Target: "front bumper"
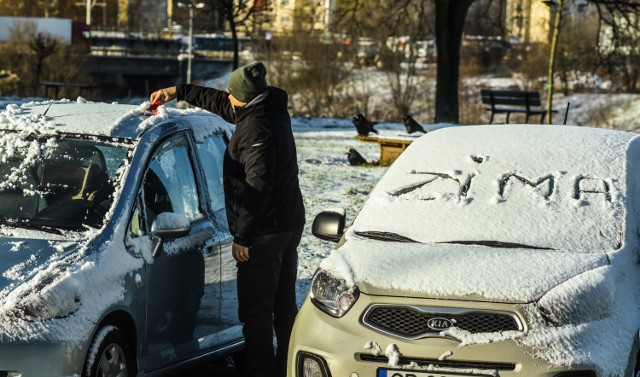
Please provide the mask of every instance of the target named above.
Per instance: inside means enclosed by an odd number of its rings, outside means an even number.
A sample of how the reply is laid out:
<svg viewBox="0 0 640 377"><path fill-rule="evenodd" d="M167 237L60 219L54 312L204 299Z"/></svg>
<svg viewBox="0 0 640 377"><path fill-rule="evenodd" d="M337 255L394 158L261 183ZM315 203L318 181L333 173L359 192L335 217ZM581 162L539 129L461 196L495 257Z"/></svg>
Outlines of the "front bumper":
<svg viewBox="0 0 640 377"><path fill-rule="evenodd" d="M22 344L8 343L2 343L0 346L0 376L21 377L44 377L67 376L77 376L81 375L84 361L84 353L81 346L74 346L61 343L26 343Z"/></svg>
<svg viewBox="0 0 640 377"><path fill-rule="evenodd" d="M459 347L459 341L442 337L433 337L410 340L388 335L363 325L361 316L370 305L379 304L469 308L470 303L475 309L511 312L522 318L525 334L527 329L521 310L515 305L507 304L419 299L402 297L373 296L361 294L357 302L343 318L333 318L316 308L307 298L297 317L291 338L288 359L288 377L303 377L299 371L299 361L304 359L301 355L312 355L326 365L328 373L325 377L374 377L378 368L389 368L385 350L391 345L395 345L401 354L400 364L414 362L426 367L431 363L438 363L450 372L455 370L462 374L468 374L472 371L490 376L490 371L497 371L497 375L504 377L553 377L563 372L574 371L570 369L550 365L543 360L534 358L530 350L525 348L512 339ZM569 374L565 376L594 376L591 365L580 366L581 374ZM381 350L380 354L374 355L371 350L365 349L365 345L372 342L376 343Z"/></svg>

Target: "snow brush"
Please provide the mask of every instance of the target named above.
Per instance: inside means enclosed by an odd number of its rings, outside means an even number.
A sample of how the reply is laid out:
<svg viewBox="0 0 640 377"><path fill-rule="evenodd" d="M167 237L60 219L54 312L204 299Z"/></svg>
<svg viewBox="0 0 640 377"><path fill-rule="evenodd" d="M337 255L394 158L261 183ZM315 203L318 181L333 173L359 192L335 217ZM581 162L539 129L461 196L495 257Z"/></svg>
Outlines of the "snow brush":
<svg viewBox="0 0 640 377"><path fill-rule="evenodd" d="M146 108L143 113L146 116L152 116L157 115L158 111L158 107L161 105L161 101L159 100L157 100Z"/></svg>

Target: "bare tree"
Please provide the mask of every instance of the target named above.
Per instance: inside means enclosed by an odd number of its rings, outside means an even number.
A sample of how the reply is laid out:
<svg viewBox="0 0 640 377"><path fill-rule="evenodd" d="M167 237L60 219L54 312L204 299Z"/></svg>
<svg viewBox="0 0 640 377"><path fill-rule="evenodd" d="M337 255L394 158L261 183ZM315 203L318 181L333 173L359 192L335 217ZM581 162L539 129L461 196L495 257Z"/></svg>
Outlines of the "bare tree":
<svg viewBox="0 0 640 377"><path fill-rule="evenodd" d="M458 108L458 83L459 79L460 43L464 27L464 22L470 6L475 0L460 0L456 1L442 0L436 0L436 35L438 59L438 67L436 97L436 122L458 122L459 117ZM640 0L589 0L588 1L597 5L600 13L600 25L608 25L613 31L613 35L620 35L621 31L633 30L632 35L638 35L638 20L640 16ZM614 37L613 44L617 46L623 45L618 39ZM626 67L633 67L635 64L625 64ZM555 42L560 41L558 35ZM626 29L620 26L626 24Z"/></svg>
<svg viewBox="0 0 640 377"><path fill-rule="evenodd" d="M37 92L43 65L44 59L56 52L58 48L58 41L49 34L38 33L37 35L33 36L29 44L30 49L35 53L36 59L36 68L34 83L34 95L37 95Z"/></svg>
<svg viewBox="0 0 640 377"><path fill-rule="evenodd" d="M418 42L425 44L427 39L433 39L431 16L433 12L432 0L404 0L400 1L388 0L373 2L355 0L350 2L344 2L337 12L337 22L333 27L352 36L352 46L362 54L367 54L366 58L356 60L360 65L375 64L385 72L391 95L388 103L393 104L393 110L391 116L402 119L411 109L418 96L429 90L418 88L416 64L418 58L417 47ZM366 44L372 43L371 47L367 45L366 50L370 48L376 52L365 51L365 46L359 40L366 36Z"/></svg>
<svg viewBox="0 0 640 377"><path fill-rule="evenodd" d="M250 30L251 22L256 22L256 16L269 10L267 1L263 0L206 0L205 3L210 11L217 12L222 15L228 24L231 34L234 46L233 55L233 69L239 68L239 41L238 34L240 30L247 32Z"/></svg>
<svg viewBox="0 0 640 377"><path fill-rule="evenodd" d="M465 19L468 9L474 0L459 0L455 1L443 0L436 0L436 32L437 66L436 101L435 110L435 122L459 122L459 100L458 96L459 84L460 51Z"/></svg>
<svg viewBox="0 0 640 377"><path fill-rule="evenodd" d="M472 5L477 2L486 2L486 9L492 9L491 0L432 0L435 5L435 31L437 55L437 72L435 118L435 122L459 122L460 53L467 15ZM639 64L640 50L637 42L640 38L640 0L587 0L597 5L599 14L599 28L609 28L608 33L613 36L605 40L600 37L598 50L601 55L601 65L617 61L615 72L627 78L626 82L633 83L633 91L640 74ZM384 30L389 35L399 35L392 22L384 22L393 19L397 12L411 13L407 8L412 4L412 0L400 0L391 2L391 7L386 6L389 1L371 2L363 0L350 0L342 2L339 11L342 28L356 37L373 28ZM561 36L557 35L556 43L561 43ZM430 23L422 23L426 29ZM498 10L504 9L498 5Z"/></svg>
<svg viewBox="0 0 640 377"><path fill-rule="evenodd" d="M589 0L597 6L598 20L598 36L596 49L599 60L598 65L604 68L610 76L617 79L621 84L623 90L631 92L637 92L640 75L640 22L640 1L636 0L625 1L609 0Z"/></svg>
<svg viewBox="0 0 640 377"><path fill-rule="evenodd" d="M7 16L36 17L42 16L41 11L37 0L26 0L22 1L0 1L0 15Z"/></svg>

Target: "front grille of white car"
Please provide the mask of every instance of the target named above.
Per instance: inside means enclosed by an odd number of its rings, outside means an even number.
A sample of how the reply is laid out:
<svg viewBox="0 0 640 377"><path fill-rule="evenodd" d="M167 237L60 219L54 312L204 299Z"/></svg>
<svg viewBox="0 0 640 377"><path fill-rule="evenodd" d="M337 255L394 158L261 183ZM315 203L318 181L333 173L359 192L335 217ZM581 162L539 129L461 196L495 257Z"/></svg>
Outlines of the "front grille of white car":
<svg viewBox="0 0 640 377"><path fill-rule="evenodd" d="M380 305L372 305L367 309L362 318L362 324L385 333L407 339L416 339L424 337L440 336L441 332L453 327L473 333L489 333L507 331L523 331L523 326L518 316L511 312L490 311L473 309L414 306Z"/></svg>

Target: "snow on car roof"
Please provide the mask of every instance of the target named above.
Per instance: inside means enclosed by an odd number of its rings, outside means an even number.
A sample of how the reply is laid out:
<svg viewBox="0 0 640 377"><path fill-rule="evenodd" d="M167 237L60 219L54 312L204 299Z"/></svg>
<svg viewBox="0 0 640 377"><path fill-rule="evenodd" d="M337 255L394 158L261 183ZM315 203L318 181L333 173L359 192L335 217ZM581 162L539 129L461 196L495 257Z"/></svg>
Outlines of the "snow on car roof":
<svg viewBox="0 0 640 377"><path fill-rule="evenodd" d="M139 105L95 103L80 98L76 101L64 100L26 103L20 106L16 105L8 105L6 109L0 113L0 129L27 131L44 134L64 133L69 134L81 134L132 139L136 139L145 129L169 119L184 116L192 116L193 122L198 123L199 127L205 124L216 129L221 132L229 132L229 125L220 118L200 109L194 109L182 110L160 106L155 116L146 115L145 110L149 107L149 102L145 102ZM203 116L203 120L195 121L193 116ZM46 111L46 116L42 116Z"/></svg>
<svg viewBox="0 0 640 377"><path fill-rule="evenodd" d="M350 236L355 231L380 231L396 233L420 242L463 242L492 241L521 244L541 248L587 252L615 250L623 244L624 206L630 178L637 187L635 174L627 175L629 164L638 159L638 134L611 130L564 126L524 125L488 125L448 128L434 131L412 143L383 177L365 204L350 230Z"/></svg>

